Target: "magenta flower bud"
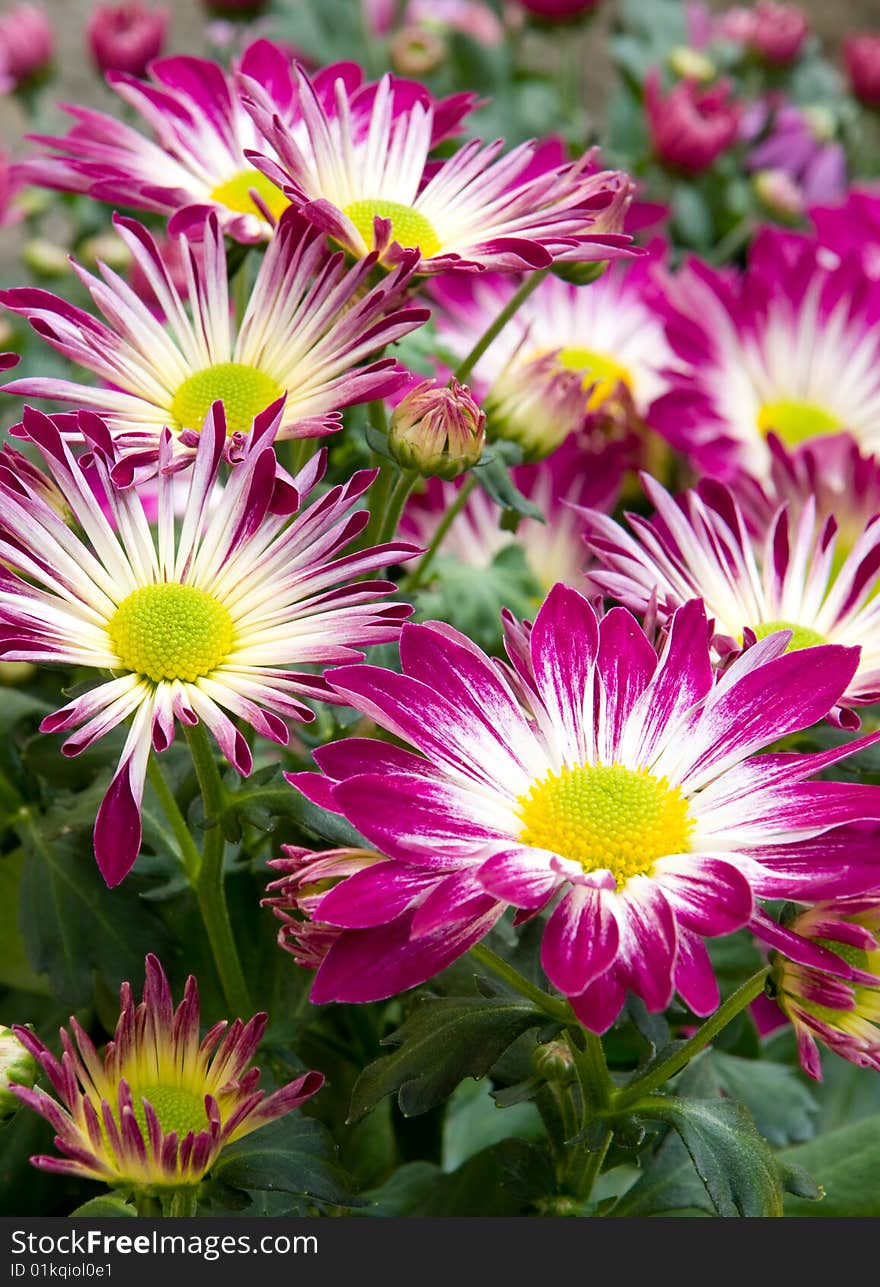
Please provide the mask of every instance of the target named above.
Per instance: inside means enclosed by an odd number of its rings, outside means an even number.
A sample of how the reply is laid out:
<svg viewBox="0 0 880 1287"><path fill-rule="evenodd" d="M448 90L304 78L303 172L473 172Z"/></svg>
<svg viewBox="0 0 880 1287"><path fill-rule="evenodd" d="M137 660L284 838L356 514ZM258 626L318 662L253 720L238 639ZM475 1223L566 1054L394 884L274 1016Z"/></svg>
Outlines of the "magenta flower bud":
<svg viewBox="0 0 880 1287"><path fill-rule="evenodd" d="M880 32L859 32L849 34L844 41L843 50L844 60L852 91L861 102L872 107L880 107Z"/></svg>
<svg viewBox="0 0 880 1287"><path fill-rule="evenodd" d="M442 39L435 32L421 26L408 26L394 34L390 42L390 58L394 70L404 76L415 77L426 75L440 67L445 59L446 50Z"/></svg>
<svg viewBox="0 0 880 1287"><path fill-rule="evenodd" d="M86 32L88 45L97 68L103 72L121 72L143 77L149 63L161 53L165 38L170 15L167 9L148 9L136 2L118 5L96 5L91 13Z"/></svg>
<svg viewBox="0 0 880 1287"><path fill-rule="evenodd" d="M599 6L600 0L519 0L523 7L544 21L551 23L570 21L587 15L595 11Z"/></svg>
<svg viewBox="0 0 880 1287"><path fill-rule="evenodd" d="M424 476L433 476L451 480L475 464L480 459L485 439L486 418L468 388L453 379L450 387L438 386L433 380L427 380L414 387L394 409L389 430L389 446L394 457L404 468L416 470Z"/></svg>
<svg viewBox="0 0 880 1287"><path fill-rule="evenodd" d="M768 63L777 67L787 66L799 57L809 31L809 24L803 11L796 5L777 4L772 0L761 0L754 13L750 41L752 49Z"/></svg>
<svg viewBox="0 0 880 1287"><path fill-rule="evenodd" d="M733 144L737 136L742 106L730 98L730 82L722 79L710 88L701 88L690 80L682 80L663 96L659 68L652 68L646 79L645 109L655 154L666 164L694 174L709 168L719 156Z"/></svg>
<svg viewBox="0 0 880 1287"><path fill-rule="evenodd" d="M47 72L54 56L54 34L48 18L41 8L30 4L18 4L0 18L0 81L6 89L16 89L38 79Z"/></svg>
<svg viewBox="0 0 880 1287"><path fill-rule="evenodd" d="M393 27L397 8L397 0L361 0L361 5L364 23L368 31L375 37L381 37L387 35Z"/></svg>
<svg viewBox="0 0 880 1287"><path fill-rule="evenodd" d="M0 1025L0 1123L14 1114L19 1106L19 1100L10 1088L11 1085L24 1086L27 1090L33 1086L37 1070L36 1061L11 1029Z"/></svg>

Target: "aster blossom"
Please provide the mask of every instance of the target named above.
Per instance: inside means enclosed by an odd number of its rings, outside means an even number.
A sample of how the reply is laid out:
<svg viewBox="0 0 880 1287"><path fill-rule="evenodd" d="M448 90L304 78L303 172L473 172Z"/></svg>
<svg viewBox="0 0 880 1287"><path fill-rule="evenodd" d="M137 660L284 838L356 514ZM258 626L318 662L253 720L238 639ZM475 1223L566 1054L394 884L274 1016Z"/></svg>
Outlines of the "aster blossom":
<svg viewBox="0 0 880 1287"><path fill-rule="evenodd" d="M140 807L150 750L163 751L172 743L176 725L205 724L228 761L245 777L252 769L251 751L234 720L243 720L272 742L288 742L288 722L315 718L301 698L328 695L320 674L300 670L362 657L359 647L394 639L410 608L379 599L395 587L390 582L356 579L411 554L414 547L398 542L353 553L339 554L369 521L367 511L349 512L375 476L368 470L331 489L303 511L303 502L322 475L325 460L320 452L294 480L279 472L272 444L282 411L276 406L257 419L223 488L216 485L227 435L221 404L215 404L200 435L179 530L174 521L179 497L171 462L171 437L167 430L160 441L156 529L153 535L136 489L113 483L116 449L106 425L90 412L80 412L80 433L87 440L112 523L52 419L27 410L24 425L65 497L84 539L75 535L27 478L0 477L0 653L8 659L83 666L113 675L42 721L43 732L69 732L61 751L77 755L123 721L131 720L119 765L97 815L94 833L96 859L107 883L114 886L127 874L138 853L141 836Z"/></svg>
<svg viewBox="0 0 880 1287"><path fill-rule="evenodd" d="M178 288L157 243L143 225L117 216L115 226L150 285L165 317L161 320L118 275L102 265L100 278L76 268L107 323L45 291L22 287L0 292L0 304L27 317L36 331L60 353L102 378L104 387L85 386L70 380L40 377L19 379L5 386L6 392L61 401L99 411L113 431L119 451L143 466L155 461L162 432L168 427L183 458L192 454L202 424L215 399L224 401L231 444L249 431L254 417L282 396L286 399L278 431L279 438L319 437L340 428L340 408L390 394L406 382L406 374L388 357L357 365L425 321L427 309L400 306L412 270L413 256L371 290L366 283L376 258L370 257L347 269L341 252L330 252L319 234L292 211L284 216L264 258L239 326L231 322L225 247L217 221L210 215L199 251L181 237L186 282L184 292Z"/></svg>
<svg viewBox="0 0 880 1287"><path fill-rule="evenodd" d="M653 292L651 268L660 251L656 245L644 259L616 263L586 288L573 285L550 275L533 291L474 366L473 381L481 391L490 417L490 433L519 441L528 456L545 455L559 446L570 433L614 419L634 429L648 414L651 403L668 388L662 373L675 357L665 338L663 323L651 302ZM474 278L450 275L432 284L432 297L438 304L437 323L445 348L463 358L510 300L516 287L509 276L487 273Z"/></svg>
<svg viewBox="0 0 880 1287"><path fill-rule="evenodd" d="M250 164L245 151L266 145L243 106L237 86L238 73L263 88L273 111L292 128L301 118L290 56L280 47L263 39L252 42L230 73L212 60L181 55L152 61L146 81L122 72L110 72L107 83L152 131L155 141L113 116L86 107L66 106L76 123L66 136L33 136L50 151L22 163L28 181L47 187L86 193L99 200L171 216L171 233L202 227L207 211L214 211L224 233L243 244L267 240L288 203L281 190ZM376 87L364 84L363 74L355 64L333 65L316 74L314 91L332 113L332 85L342 78L356 115L367 109ZM470 94L439 101L435 114L438 137L454 130L474 99ZM394 81L394 91L401 99L429 98L428 91L407 81Z"/></svg>
<svg viewBox="0 0 880 1287"><path fill-rule="evenodd" d="M880 288L865 278L858 257L830 254L804 236L767 228L753 240L745 273L722 272L691 259L679 273L666 275L664 312L668 340L678 359L667 373L671 387L652 407L651 423L701 471L729 480L742 472L764 478L770 463L766 436L772 431L790 447L798 447L810 439L846 430L872 453L880 446Z"/></svg>
<svg viewBox="0 0 880 1287"><path fill-rule="evenodd" d="M56 1131L55 1144L64 1157L38 1155L30 1160L39 1169L103 1182L126 1191L155 1194L198 1186L226 1146L294 1110L317 1092L323 1084L323 1074L309 1071L267 1097L258 1087L260 1071L251 1064L269 1017L263 1012L247 1021L219 1022L200 1040L200 1006L196 979L189 975L181 1002L175 1010L168 981L158 959L147 955L143 1001L136 1003L129 983L123 983L120 992L121 1011L113 1039L101 1055L74 1016L70 1019L71 1032L61 1029L63 1053L60 1061L28 1028L16 1027L15 1034L40 1065L55 1094L18 1085L13 1090L20 1100L46 1119Z"/></svg>
<svg viewBox="0 0 880 1287"><path fill-rule="evenodd" d="M344 815L369 842L398 864L396 874L370 867L337 884L314 909L314 919L352 931L408 895L407 880L445 872L451 878L422 911L414 936L442 924L455 927L470 910L473 884L528 917L557 900L543 931L542 964L551 982L569 997L579 1020L598 1033L612 1025L630 988L655 1012L666 1008L675 989L697 1014L708 1014L718 1005L718 989L702 938L726 933L765 917L756 899L859 893L876 881L876 823L859 830L849 824L880 814L880 793L875 787L805 779L877 738L816 755L754 755L775 741L820 719L848 685L857 666L858 650L829 646L785 655L788 636L780 632L761 641L717 677L711 663L705 610L694 600L676 612L660 655L628 611L617 607L601 619L575 590L557 584L529 627L507 619L508 667L500 666L443 622L403 627L400 642L402 675L368 665L333 670L327 678L341 698L406 744L401 749L353 739L314 752L323 775L300 773L290 778L309 798ZM355 940L343 971L324 966L317 1000L347 1000L358 955ZM789 934L798 960L825 961L824 952Z"/></svg>
<svg viewBox="0 0 880 1287"><path fill-rule="evenodd" d="M819 942L828 953L824 969L788 959L784 950L771 952L770 993L795 1029L801 1063L807 1073L817 1080L822 1080L819 1044L857 1065L880 1071L880 898L875 894L824 901L800 911L789 923L789 931L811 942ZM839 977L849 967L858 971L856 979Z"/></svg>
<svg viewBox="0 0 880 1287"><path fill-rule="evenodd" d="M329 112L315 83L299 70L302 123L293 131L283 122L258 84L242 76L245 100L269 146L248 154L251 161L320 229L358 258L375 251L386 265L395 264L408 249L419 249L419 272L428 274L458 269L472 271L489 267L510 271L544 267L556 260L604 260L625 253L630 239L623 234L623 218L632 197L632 180L618 172L596 172L591 154L568 163L558 142L526 143L503 155L502 140L484 146L478 139L466 143L444 162L429 159L436 131L433 106L417 98L405 111L396 111L392 79L380 80L369 113L356 114L343 79L334 83L335 109Z"/></svg>
<svg viewBox="0 0 880 1287"><path fill-rule="evenodd" d="M880 563L880 514L869 518L848 550L844 541L838 558L837 523L833 515L818 517L816 499L808 496L800 507L784 505L775 511L759 536L751 536L743 510L725 485L709 479L675 499L651 477L643 475L644 491L657 512L650 518L627 514L632 535L607 515L597 512L585 514L589 548L601 566L590 574L591 585L640 613L655 606L664 619L690 598L701 597L714 624L715 646L722 655L742 648L743 642L781 630L791 631L791 650L826 642L861 648L857 670L839 701L843 708L873 702L880 698L880 601L874 597Z"/></svg>

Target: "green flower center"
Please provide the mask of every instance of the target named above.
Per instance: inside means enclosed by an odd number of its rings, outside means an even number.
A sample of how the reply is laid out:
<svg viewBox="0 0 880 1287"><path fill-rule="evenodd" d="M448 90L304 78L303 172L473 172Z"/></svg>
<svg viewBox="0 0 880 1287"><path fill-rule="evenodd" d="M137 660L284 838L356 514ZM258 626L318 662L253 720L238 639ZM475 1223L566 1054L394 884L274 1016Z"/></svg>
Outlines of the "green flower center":
<svg viewBox="0 0 880 1287"><path fill-rule="evenodd" d="M595 410L611 396L619 383L623 383L627 388L632 388L632 378L629 370L609 355L586 348L576 347L567 347L562 349L558 357L559 364L568 370L583 372L583 389L591 389L587 402L588 410Z"/></svg>
<svg viewBox="0 0 880 1287"><path fill-rule="evenodd" d="M200 431L213 402L220 400L224 403L228 434L249 432L255 417L285 392L273 379L261 370L242 363L228 362L216 364L195 373L181 384L174 395L170 410L179 428Z"/></svg>
<svg viewBox="0 0 880 1287"><path fill-rule="evenodd" d="M343 213L350 219L368 247L372 248L374 242L373 231L374 217L390 218L392 224L392 238L405 248L418 248L425 259L435 256L442 249L442 244L433 226L423 214L412 207L395 202L378 199L359 199L344 207Z"/></svg>
<svg viewBox="0 0 880 1287"><path fill-rule="evenodd" d="M835 415L819 405L804 401L782 400L777 402L764 404L759 410L757 422L760 430L766 434L772 431L788 446L795 447L814 437L835 432L841 428L841 422Z"/></svg>
<svg viewBox="0 0 880 1287"><path fill-rule="evenodd" d="M567 767L535 783L519 801L523 829L519 838L523 844L546 849L580 864L585 871L610 869L620 887L634 875L650 873L656 860L666 855L689 852L689 837L694 824L681 791L646 770L634 770L618 765Z"/></svg>
<svg viewBox="0 0 880 1287"><path fill-rule="evenodd" d="M233 624L227 609L210 594L192 586L175 583L162 583L143 587L131 593L119 606L107 626L111 642L122 666L129 671L145 676L155 682L178 679L192 682L214 670L231 651L233 640Z"/></svg>
<svg viewBox="0 0 880 1287"><path fill-rule="evenodd" d="M133 1111L142 1132L146 1135L146 1115L141 1101L147 1099L155 1112L164 1133L177 1132L179 1142L190 1132L199 1133L207 1128L208 1120L204 1104L204 1093L185 1087L156 1084L136 1088L132 1087Z"/></svg>
<svg viewBox="0 0 880 1287"><path fill-rule="evenodd" d="M290 203L280 188L261 172L252 168L247 168L215 187L210 194L211 200L237 213L250 214L264 219L263 214L251 197L250 190L255 190L277 221Z"/></svg>
<svg viewBox="0 0 880 1287"><path fill-rule="evenodd" d="M757 640L761 640L772 634L781 630L792 630L792 637L785 651L790 652L825 644L827 640L813 629L785 621L768 621L754 626L753 630Z"/></svg>

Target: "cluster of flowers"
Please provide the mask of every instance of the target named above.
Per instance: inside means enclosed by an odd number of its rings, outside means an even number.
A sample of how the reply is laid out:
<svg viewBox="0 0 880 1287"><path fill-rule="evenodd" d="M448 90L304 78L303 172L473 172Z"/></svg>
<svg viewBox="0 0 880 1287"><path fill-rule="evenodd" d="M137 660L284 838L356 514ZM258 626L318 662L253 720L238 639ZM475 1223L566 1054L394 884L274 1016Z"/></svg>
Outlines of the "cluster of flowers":
<svg viewBox="0 0 880 1287"><path fill-rule="evenodd" d="M194 57L154 60L147 80L113 75L111 85L154 132L76 107L74 128L21 167L26 180L168 217L168 242L130 218L114 217L143 284L139 290L107 266L76 270L102 318L42 289L6 289L0 301L98 384L25 374L5 391L69 405L52 417L28 407L13 432L43 456L45 472L9 446L0 460L0 653L5 659L91 668L110 676L43 720L72 756L127 722L122 758L95 822L95 854L108 885L124 880L141 847L140 804L149 763L183 729L203 722L228 761L245 776L253 763L241 723L280 745L321 700L352 707L378 735L342 739L314 752L319 771L290 774L291 788L351 822L364 848L286 853L270 893L285 948L316 972L312 1000L366 1002L418 985L462 955L513 908L517 925L545 912L542 967L585 1026L601 1034L619 1017L628 989L659 1012L678 994L698 1016L715 1010L720 995L704 939L749 927L777 957L777 998L800 1032L806 1065L816 1073L816 1036L857 1062L877 1066L880 788L817 776L880 738L875 731L820 753L760 752L826 718L852 730L860 707L880 699L880 464L876 257L880 201L857 193L844 210L817 211L812 235L770 231L756 240L745 271L664 266L661 246L639 256L624 228L634 185L589 154L569 161L558 143L453 145L474 98L435 99L421 84L388 76L370 84L351 63L309 74L262 39L229 71ZM247 1067L261 1022L199 1042L194 986L175 1016L159 965L151 960L143 1006L124 994L119 1036L100 1064L81 1030L58 1063L26 1029L14 1034L40 1061L68 1112L42 1091L16 1092L55 1124L68 1171L162 1185L196 1183L223 1145L316 1091L313 1073L262 1102ZM519 445L518 481L549 520L524 524L522 539L547 592L529 624L505 612L503 662L442 620L413 624L388 574L440 533L463 558L490 560L512 536L468 476L487 435ZM324 488L325 450L309 451L341 430L344 407L398 400L389 441L405 469L438 479L406 508L398 535L371 544L371 470ZM425 323L433 307L448 358L461 357L474 389L418 382L383 350ZM676 498L645 473L652 516L630 515L630 533L608 515L635 464L668 470L673 447L696 485ZM231 308L225 237L264 254L246 302ZM363 647L399 641L401 671L363 663ZM807 907L793 924L779 924L761 904L782 898ZM474 363L474 344L505 310L514 316ZM301 453L297 471L281 467L275 443L294 439Z"/></svg>

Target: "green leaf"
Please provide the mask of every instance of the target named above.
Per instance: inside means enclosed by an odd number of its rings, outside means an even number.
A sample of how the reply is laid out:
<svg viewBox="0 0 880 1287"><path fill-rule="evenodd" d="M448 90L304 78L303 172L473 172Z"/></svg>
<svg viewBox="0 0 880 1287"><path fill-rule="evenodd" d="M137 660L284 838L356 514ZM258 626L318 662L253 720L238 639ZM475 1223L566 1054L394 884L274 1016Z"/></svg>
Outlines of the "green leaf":
<svg viewBox="0 0 880 1287"><path fill-rule="evenodd" d="M718 1051L711 1051L711 1066L720 1089L729 1096L744 1103L751 1112L758 1130L775 1148L803 1142L813 1137L815 1131L814 1119L818 1109L816 1099L792 1067L766 1060L744 1059Z"/></svg>
<svg viewBox="0 0 880 1287"><path fill-rule="evenodd" d="M502 637L501 609L507 607L516 617L531 617L541 596L541 587L529 566L522 546L514 542L503 547L488 566L474 566L449 555L440 554L434 562L431 586L419 591L416 603L418 620L447 620L490 653L498 652Z"/></svg>
<svg viewBox="0 0 880 1287"><path fill-rule="evenodd" d="M544 1137L544 1128L540 1114L534 1102L523 1101L502 1109L486 1081L478 1082L466 1080L457 1087L449 1100L444 1118L442 1155L444 1171L452 1171L478 1152L507 1138L514 1137L537 1141Z"/></svg>
<svg viewBox="0 0 880 1287"><path fill-rule="evenodd" d="M442 1174L437 1166L427 1162L419 1161L405 1164L392 1174L381 1186L365 1192L362 1196L367 1205L362 1209L357 1209L354 1214L369 1217L403 1216L413 1214L426 1202Z"/></svg>
<svg viewBox="0 0 880 1287"><path fill-rule="evenodd" d="M25 691L21 691L6 685L3 688L3 699L0 705L0 736L7 737L21 720L30 715L43 716L51 711L52 707L40 699Z"/></svg>
<svg viewBox="0 0 880 1287"><path fill-rule="evenodd" d="M780 1170L767 1142L759 1135L745 1106L728 1099L696 1099L676 1097L658 1097L654 1102L645 1101L634 1110L634 1115L664 1121L678 1133L718 1215L729 1217L742 1216L782 1216L783 1192Z"/></svg>
<svg viewBox="0 0 880 1287"><path fill-rule="evenodd" d="M275 1191L303 1195L317 1201L334 1205L352 1205L352 1193L348 1178L337 1162L335 1147L327 1129L314 1119L294 1114L225 1148L211 1175L226 1185L240 1190Z"/></svg>
<svg viewBox="0 0 880 1287"><path fill-rule="evenodd" d="M19 830L26 859L20 890L20 926L31 967L37 974L47 974L54 992L71 1007L89 1003L93 993L92 970L98 970L112 991L124 980L138 980L143 976L144 958L148 951L161 953L167 939L162 925L138 896L138 878L132 875L118 889L108 890L96 866L90 836L67 832L64 808L59 805L55 812L40 816L30 812Z"/></svg>
<svg viewBox="0 0 880 1287"><path fill-rule="evenodd" d="M547 1016L525 1001L498 996L489 998L450 998L423 1000L400 1028L382 1043L400 1046L394 1053L368 1066L360 1075L353 1090L350 1119L355 1122L386 1096L397 1090L400 1108L405 1116L419 1115L442 1102L465 1077L480 1078L523 1031L547 1024Z"/></svg>
<svg viewBox="0 0 880 1287"><path fill-rule="evenodd" d="M92 1199L84 1203L71 1212L71 1218L84 1217L98 1219L121 1217L132 1217L137 1218L137 1212L134 1207L117 1195L108 1193Z"/></svg>
<svg viewBox="0 0 880 1287"><path fill-rule="evenodd" d="M45 981L36 975L29 965L24 942L18 923L19 890L24 867L24 856L21 850L16 851L0 859L0 942L2 949L0 956L0 985L25 991L46 994L48 990Z"/></svg>
<svg viewBox="0 0 880 1287"><path fill-rule="evenodd" d="M496 444L485 450L481 459L474 468L474 472L480 484L487 493L502 509L514 511L518 514L544 521L544 516L539 507L525 497L516 487L511 477L508 466L503 458L502 444Z"/></svg>
<svg viewBox="0 0 880 1287"><path fill-rule="evenodd" d="M292 819L314 837L340 847L370 848L369 844L344 818L314 804L298 791L284 781L279 770L276 781L252 788L246 783L239 791L227 794L227 812L267 830L271 829L271 819L281 817Z"/></svg>
<svg viewBox="0 0 880 1287"><path fill-rule="evenodd" d="M814 1176L823 1194L819 1202L807 1202L796 1196L787 1197L785 1205L786 1214L795 1216L852 1217L880 1216L880 1114L818 1136L809 1142L787 1150L779 1156L784 1163L804 1168Z"/></svg>
<svg viewBox="0 0 880 1287"><path fill-rule="evenodd" d="M471 1158L455 1171L438 1179L422 1203L412 1211L411 1215L436 1217L457 1216L518 1216L533 1213L535 1205L541 1198L553 1195L556 1187L552 1165L544 1149L518 1139L506 1139Z"/></svg>

